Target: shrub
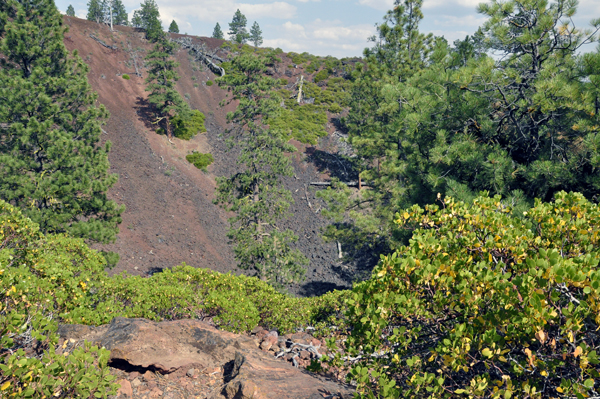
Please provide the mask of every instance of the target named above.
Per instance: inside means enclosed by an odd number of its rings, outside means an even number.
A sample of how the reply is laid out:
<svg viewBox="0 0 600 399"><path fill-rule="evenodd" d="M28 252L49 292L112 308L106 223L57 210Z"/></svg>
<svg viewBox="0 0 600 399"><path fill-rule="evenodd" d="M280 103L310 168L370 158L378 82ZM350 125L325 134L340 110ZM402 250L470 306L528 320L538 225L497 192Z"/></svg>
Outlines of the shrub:
<svg viewBox="0 0 600 399"><path fill-rule="evenodd" d="M316 74L314 78L314 83L318 83L325 80L329 77L329 72L327 69L323 69Z"/></svg>
<svg viewBox="0 0 600 399"><path fill-rule="evenodd" d="M204 171L207 171L206 167L215 162L213 156L209 153L200 153L196 152L186 156L186 160L194 165L195 167Z"/></svg>
<svg viewBox="0 0 600 399"><path fill-rule="evenodd" d="M123 73L122 78L126 80L130 80L130 76L128 74L124 74Z"/></svg>
<svg viewBox="0 0 600 399"><path fill-rule="evenodd" d="M207 87L208 86L212 86L213 85L213 81L209 80L206 82Z"/></svg>
<svg viewBox="0 0 600 399"><path fill-rule="evenodd" d="M204 114L197 110L193 110L193 111L178 115L172 119L173 132L175 137L185 140L189 140L198 133L207 132L204 124L205 118Z"/></svg>
<svg viewBox="0 0 600 399"><path fill-rule="evenodd" d="M41 235L37 226L10 205L0 200L0 321L1 345L3 349L14 349L13 355L0 357L0 376L12 375L12 370L27 370L25 356L19 349L31 336L39 341L40 357L47 356L50 363L54 362L52 349L57 343L56 330L57 322L98 325L108 323L115 317L142 317L154 320L168 320L212 315L221 327L230 331L249 331L258 324L284 332L308 325L339 323L345 292L337 291L318 298L296 298L280 293L268 284L256 278L220 273L205 269L197 269L184 264L146 278L124 274L109 277L104 270L107 263L101 254L88 248L84 241L59 235ZM89 347L83 350L99 362L99 370L90 370L90 374L103 372L107 352ZM28 379L27 371L11 379L10 389L18 390L19 378ZM65 362L78 359L62 356L60 367L67 367ZM34 367L46 367L43 362ZM72 356L80 356L73 351ZM56 372L63 375L60 368Z"/></svg>
<svg viewBox="0 0 600 399"><path fill-rule="evenodd" d="M278 117L269 121L271 128L286 132L292 137L303 143L316 144L318 138L326 136L325 124L327 123L327 117L323 108L310 104L306 104L299 106L293 99L288 101L283 100L288 108L282 109Z"/></svg>
<svg viewBox="0 0 600 399"><path fill-rule="evenodd" d="M58 342L57 319L67 322L72 321L71 315L77 308L88 309L86 315L93 314L88 294L98 282L98 276L104 276L104 258L84 245L83 240L70 238L60 235L42 236L37 226L15 209L0 200L0 288L0 345L3 349L0 359L0 377L2 394L8 397L105 397L116 392L117 385L113 383L107 364L110 352L88 344L67 354L57 354L55 350Z"/></svg>
<svg viewBox="0 0 600 399"><path fill-rule="evenodd" d="M348 315L352 330L346 348L352 356L362 352L363 357L352 368L349 378L355 380L363 397L414 398L468 397L473 398L546 397L594 397L595 379L599 378L597 346L600 321L600 210L581 195L560 192L553 203L537 202L533 208L521 215L513 215L499 197L479 197L469 205L446 198L440 206L414 207L396 216L398 225L407 229L416 229L409 244L382 259L369 280L355 286L349 305Z"/></svg>

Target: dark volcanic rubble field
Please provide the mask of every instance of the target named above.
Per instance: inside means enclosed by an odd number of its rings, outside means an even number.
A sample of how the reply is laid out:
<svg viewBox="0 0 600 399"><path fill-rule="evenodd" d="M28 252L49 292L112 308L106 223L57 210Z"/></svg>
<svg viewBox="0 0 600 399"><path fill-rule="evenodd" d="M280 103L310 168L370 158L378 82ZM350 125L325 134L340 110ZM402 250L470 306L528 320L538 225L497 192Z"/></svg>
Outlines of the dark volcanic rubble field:
<svg viewBox="0 0 600 399"><path fill-rule="evenodd" d="M99 102L105 105L111 115L105 127L105 138L113 143L110 155L111 171L120 175L119 181L109 192L109 197L126 206L117 240L114 244L95 247L120 253L121 260L111 273L126 272L143 275L159 271L182 263L223 272L239 273L226 233L228 225L226 212L214 204L215 176L230 175L236 168L235 152L228 149L222 134L227 128L226 113L235 108L234 103L222 109L219 104L227 94L216 85L207 86L206 82L217 78L212 72L193 61L185 50L180 50L177 56L180 63L178 89L188 100L192 108L201 110L206 116L207 133L197 136L188 142L175 139L170 143L165 136L156 134L152 129L151 114L145 99L145 70L141 67L142 77L136 76L132 60L136 52L139 66L151 45L143 39L144 33L132 28L119 26L112 33L107 26L71 17L64 17L69 30L64 39L69 50L77 50L89 67L89 82L99 95ZM316 149L299 143L294 143L299 150L293 157L295 176L284 181L296 199L290 210L291 217L280 226L292 228L299 237L298 247L310 260L305 281L289 291L301 295L316 295L332 289L350 287L354 272L339 261L336 243L324 243L319 234L327 222L319 213L324 203L315 198L315 189L309 186L309 182L326 178L327 170L319 170L308 155ZM213 153L215 161L206 174L185 161L185 156L193 151ZM212 50L223 44L220 39L194 38L195 42L202 41ZM336 151L336 141L330 137L324 139L321 150ZM291 61L283 55L283 63L273 75L277 78ZM118 49L109 49L92 39L91 34ZM293 69L294 75L307 74L299 69ZM121 74L129 74L131 80L122 79ZM221 57L227 55L220 50Z"/></svg>

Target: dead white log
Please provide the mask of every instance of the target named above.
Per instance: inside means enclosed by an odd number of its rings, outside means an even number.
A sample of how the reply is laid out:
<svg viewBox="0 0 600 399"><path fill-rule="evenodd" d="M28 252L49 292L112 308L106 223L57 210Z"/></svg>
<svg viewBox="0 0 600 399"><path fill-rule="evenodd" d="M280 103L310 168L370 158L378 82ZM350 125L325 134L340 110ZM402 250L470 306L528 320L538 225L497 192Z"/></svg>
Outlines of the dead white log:
<svg viewBox="0 0 600 399"><path fill-rule="evenodd" d="M301 75L301 78L299 84L299 91L297 99L298 104L300 104L302 99L303 80L303 75Z"/></svg>
<svg viewBox="0 0 600 399"><path fill-rule="evenodd" d="M196 59L205 63L213 73L218 74L221 76L225 76L225 70L221 67L210 60L209 57L221 62L225 61L219 57L218 57L213 54L209 54L202 46L193 44L191 38L187 37L172 40L179 44L184 48L188 49L190 53L193 53L196 57Z"/></svg>
<svg viewBox="0 0 600 399"><path fill-rule="evenodd" d="M337 240L338 253L338 257L339 259L343 259L343 254L340 242L338 241Z"/></svg>
<svg viewBox="0 0 600 399"><path fill-rule="evenodd" d="M104 41L98 38L92 34L89 35L89 36L100 44L105 47L113 50L117 50L119 48L116 46L114 46L106 44Z"/></svg>
<svg viewBox="0 0 600 399"><path fill-rule="evenodd" d="M356 181L352 181L354 182L341 182L344 184L348 186L349 187L370 187L366 184L361 182ZM330 186L333 184L330 182L310 182L310 185L317 186L321 186L325 187Z"/></svg>
<svg viewBox="0 0 600 399"><path fill-rule="evenodd" d="M312 206L310 201L308 197L307 186L307 185L304 186L305 196L306 200L310 209L312 210Z"/></svg>

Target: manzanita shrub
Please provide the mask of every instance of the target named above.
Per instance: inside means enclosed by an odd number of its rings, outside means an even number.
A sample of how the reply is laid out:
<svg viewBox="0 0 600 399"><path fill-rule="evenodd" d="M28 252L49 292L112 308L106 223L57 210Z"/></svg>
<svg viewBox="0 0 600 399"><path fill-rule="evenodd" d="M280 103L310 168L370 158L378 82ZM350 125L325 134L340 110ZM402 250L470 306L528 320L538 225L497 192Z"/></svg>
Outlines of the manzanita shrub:
<svg viewBox="0 0 600 399"><path fill-rule="evenodd" d="M235 332L248 332L259 324L283 332L310 325L325 331L331 326L343 324L344 297L348 292L334 292L316 298L295 298L281 293L257 278L227 274L181 265L146 278L124 274L110 277L105 273L106 261L104 256L88 247L83 240L59 235L41 234L37 225L22 215L20 211L0 200L0 397L17 398L63 398L67 397L90 398L103 398L115 393L117 388L107 366L109 351L88 345L57 354L59 338L56 333L58 322L97 325L109 323L114 317L141 317L157 321L188 318L209 319L222 329Z"/></svg>
<svg viewBox="0 0 600 399"><path fill-rule="evenodd" d="M552 203L537 202L533 208L521 215L515 215L499 198L479 197L470 205L446 197L439 206L413 207L397 216L396 223L403 228L415 230L409 244L382 258L369 280L355 286L349 303L348 318L353 331L345 344L348 355L356 359L348 378L357 382L360 397L411 398L576 398L599 397L598 348L600 344L600 273L599 269L600 210L581 195L561 192Z"/></svg>
<svg viewBox="0 0 600 399"><path fill-rule="evenodd" d="M85 299L89 294L88 285L95 277L103 273L104 259L101 255L91 250L79 239L72 239L60 235L45 237L39 233L38 227L14 208L0 201L0 336L0 397L15 398L104 398L115 393L117 388L107 366L109 351L88 345L70 352L56 353L58 340L56 320L79 306L86 307L90 303Z"/></svg>

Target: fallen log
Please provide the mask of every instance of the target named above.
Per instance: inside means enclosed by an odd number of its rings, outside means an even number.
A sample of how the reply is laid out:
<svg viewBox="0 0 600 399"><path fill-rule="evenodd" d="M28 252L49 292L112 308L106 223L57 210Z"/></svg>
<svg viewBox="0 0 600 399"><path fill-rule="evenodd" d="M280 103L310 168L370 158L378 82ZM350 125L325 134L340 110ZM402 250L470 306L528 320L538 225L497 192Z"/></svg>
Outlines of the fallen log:
<svg viewBox="0 0 600 399"><path fill-rule="evenodd" d="M361 187L359 188L366 187L371 187L363 182L356 181L352 181L354 182L340 182L342 183L349 187ZM333 184L330 182L310 182L310 185L316 186L320 186L327 187L325 186L330 186Z"/></svg>
<svg viewBox="0 0 600 399"><path fill-rule="evenodd" d="M89 36L100 44L105 47L113 50L117 50L119 48L116 46L106 44L103 40L102 40L98 38L92 34L89 35Z"/></svg>
<svg viewBox="0 0 600 399"><path fill-rule="evenodd" d="M193 44L190 38L181 38L179 39L175 39L174 42L178 43L184 48L188 49L190 53L194 53L197 60L205 63L213 73L218 74L221 76L225 76L225 70L221 67L210 60L209 57L224 63L223 59L212 54L207 53L202 46Z"/></svg>

